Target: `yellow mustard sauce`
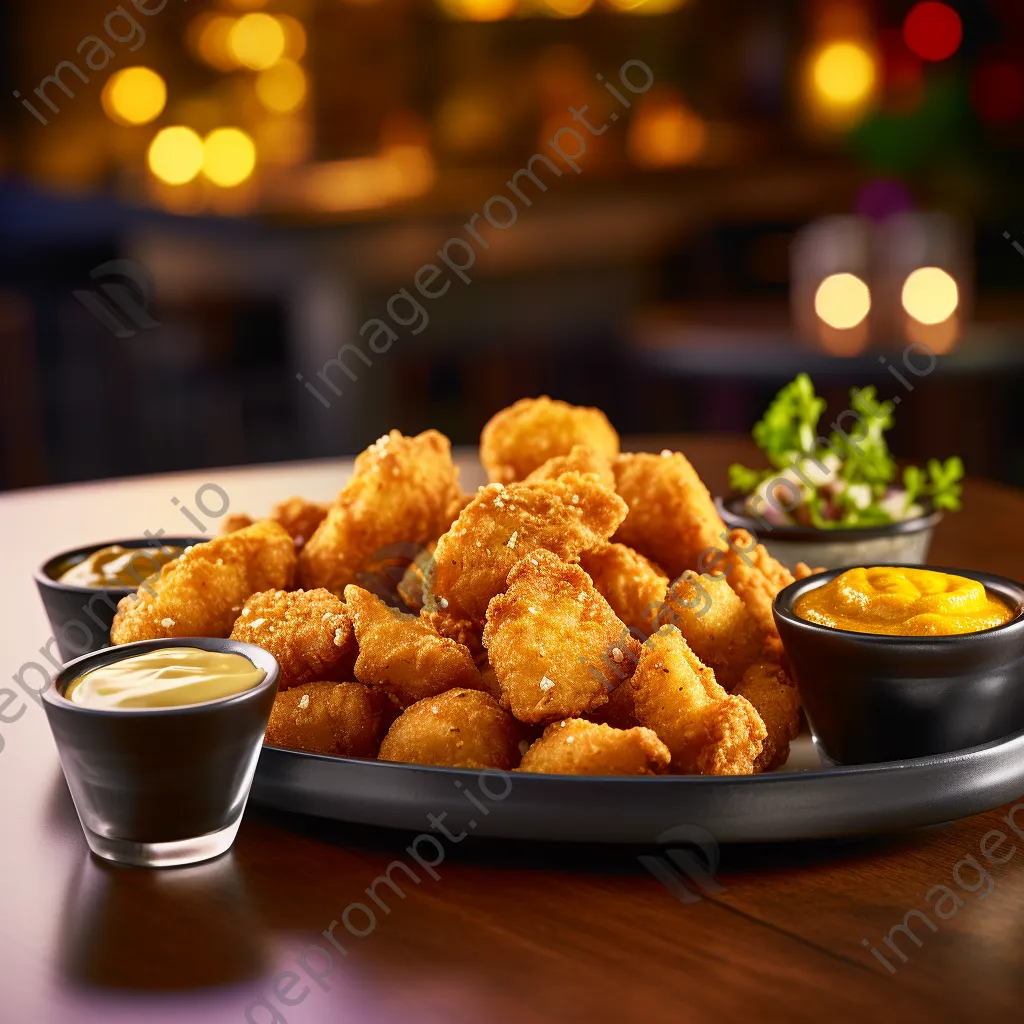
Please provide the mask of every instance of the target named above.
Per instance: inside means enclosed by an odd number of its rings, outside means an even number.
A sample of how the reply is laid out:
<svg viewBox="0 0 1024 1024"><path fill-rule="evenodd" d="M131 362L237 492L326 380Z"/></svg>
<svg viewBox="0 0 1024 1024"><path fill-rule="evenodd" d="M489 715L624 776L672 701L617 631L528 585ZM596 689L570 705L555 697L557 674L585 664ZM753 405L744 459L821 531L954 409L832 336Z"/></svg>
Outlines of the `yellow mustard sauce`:
<svg viewBox="0 0 1024 1024"><path fill-rule="evenodd" d="M160 548L139 548L127 549L118 545L113 545L97 551L67 570L59 577L58 582L72 586L103 588L108 587L120 587L137 588L159 575L163 565L177 558L182 552L181 548L169 546Z"/></svg>
<svg viewBox="0 0 1024 1024"><path fill-rule="evenodd" d="M266 677L266 672L241 655L209 651L188 647L168 647L128 658L91 670L72 682L65 692L66 698L85 707L101 709L157 708L198 704L242 693L259 685Z"/></svg>
<svg viewBox="0 0 1024 1024"><path fill-rule="evenodd" d="M1004 602L989 594L981 583L970 579L933 570L884 566L848 570L830 582L804 594L795 602L794 611L797 616L813 623L840 629L869 633L906 636L929 636L971 633L995 627L1010 621L1014 614Z"/></svg>

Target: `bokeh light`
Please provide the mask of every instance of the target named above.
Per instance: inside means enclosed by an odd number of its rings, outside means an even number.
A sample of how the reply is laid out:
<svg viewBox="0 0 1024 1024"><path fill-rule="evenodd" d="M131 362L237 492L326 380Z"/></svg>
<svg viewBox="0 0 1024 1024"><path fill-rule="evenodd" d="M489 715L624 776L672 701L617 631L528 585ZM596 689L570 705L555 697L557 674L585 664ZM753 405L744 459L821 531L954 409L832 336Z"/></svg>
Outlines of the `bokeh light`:
<svg viewBox="0 0 1024 1024"><path fill-rule="evenodd" d="M256 78L255 87L257 97L266 109L276 113L288 113L300 107L306 98L307 90L306 74L301 66L289 59L283 59L272 66L260 72Z"/></svg>
<svg viewBox="0 0 1024 1024"><path fill-rule="evenodd" d="M543 0L544 6L548 12L557 17L569 18L581 16L593 6L595 0Z"/></svg>
<svg viewBox="0 0 1024 1024"><path fill-rule="evenodd" d="M922 59L935 62L947 59L959 49L963 35L961 19L954 9L935 0L926 0L912 7L905 20L903 28L904 38L909 48Z"/></svg>
<svg viewBox="0 0 1024 1024"><path fill-rule="evenodd" d="M838 273L826 277L819 286L815 294L814 305L817 316L827 325L838 330L847 330L858 326L869 314L871 307L871 294L867 284L853 273Z"/></svg>
<svg viewBox="0 0 1024 1024"><path fill-rule="evenodd" d="M854 108L863 105L871 96L876 82L876 70L874 56L861 44L853 41L836 41L828 44L819 51L813 61L812 76L814 87L820 99L828 106L839 108Z"/></svg>
<svg viewBox="0 0 1024 1024"><path fill-rule="evenodd" d="M630 157L638 166L651 169L680 166L694 161L706 147L707 129L703 121L672 94L651 93L641 101L631 122L627 142Z"/></svg>
<svg viewBox="0 0 1024 1024"><path fill-rule="evenodd" d="M163 110L166 103L167 91L164 79L156 72L145 66L123 68L111 76L106 83L101 94L101 100L105 113L115 122L127 125L141 125L153 121Z"/></svg>
<svg viewBox="0 0 1024 1024"><path fill-rule="evenodd" d="M298 62L304 55L307 47L307 35L305 27L297 18L286 14L275 15L281 26L285 37L284 56Z"/></svg>
<svg viewBox="0 0 1024 1024"><path fill-rule="evenodd" d="M197 133L190 128L178 125L164 128L158 132L150 144L147 155L147 162L151 171L160 181L172 185L182 185L194 179L202 167L204 154L203 142Z"/></svg>
<svg viewBox="0 0 1024 1024"><path fill-rule="evenodd" d="M202 155L201 166L204 175L215 184L227 188L236 186L248 178L253 172L256 161L256 149L252 138L240 129L232 127L217 128L208 135L202 146Z"/></svg>
<svg viewBox="0 0 1024 1024"><path fill-rule="evenodd" d="M607 5L613 9L622 13L634 15L658 15L672 12L680 8L685 4L686 0L606 0Z"/></svg>
<svg viewBox="0 0 1024 1024"><path fill-rule="evenodd" d="M934 325L942 323L951 317L957 310L959 303L959 290L955 279L946 271L937 267L922 267L912 272L904 282L901 299L905 311L916 320L925 325Z"/></svg>
<svg viewBox="0 0 1024 1024"><path fill-rule="evenodd" d="M228 71L238 68L239 64L229 45L229 37L237 19L223 15L206 12L193 19L188 26L186 38L189 47L203 62L217 70Z"/></svg>
<svg viewBox="0 0 1024 1024"><path fill-rule="evenodd" d="M233 25L228 36L228 45L232 53L240 63L254 70L262 70L271 66L281 58L284 52L286 39L284 30L280 22L273 16L263 13L251 13L239 18Z"/></svg>
<svg viewBox="0 0 1024 1024"><path fill-rule="evenodd" d="M1005 61L990 61L979 66L973 77L971 93L973 106L985 121L995 124L1005 124L1016 120L1024 114L1024 74L1018 66Z"/></svg>
<svg viewBox="0 0 1024 1024"><path fill-rule="evenodd" d="M505 19L513 14L517 5L517 0L437 0L439 6L444 13L455 19L482 22L490 22Z"/></svg>

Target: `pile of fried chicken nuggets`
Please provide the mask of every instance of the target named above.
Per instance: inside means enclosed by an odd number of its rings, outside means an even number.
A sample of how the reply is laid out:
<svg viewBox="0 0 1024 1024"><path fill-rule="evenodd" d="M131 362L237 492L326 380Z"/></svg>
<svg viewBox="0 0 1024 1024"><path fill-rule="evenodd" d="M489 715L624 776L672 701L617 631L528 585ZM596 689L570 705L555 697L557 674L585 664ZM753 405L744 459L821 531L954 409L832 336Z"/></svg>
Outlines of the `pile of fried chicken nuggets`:
<svg viewBox="0 0 1024 1024"><path fill-rule="evenodd" d="M799 726L800 704L771 613L772 598L794 577L745 531L727 531L704 485L685 456L677 452L620 454L619 438L602 411L543 398L519 400L493 417L481 433L480 458L492 482L473 495L462 494L448 439L433 429L410 438L392 430L356 458L353 476L330 507L290 498L260 522L233 516L225 536L191 547L137 594L122 601L111 632L112 643L185 636L226 637L259 645L281 663L279 689L265 739L271 745L329 755L467 768L562 774L643 775L670 773L729 775L768 772L784 763Z"/></svg>

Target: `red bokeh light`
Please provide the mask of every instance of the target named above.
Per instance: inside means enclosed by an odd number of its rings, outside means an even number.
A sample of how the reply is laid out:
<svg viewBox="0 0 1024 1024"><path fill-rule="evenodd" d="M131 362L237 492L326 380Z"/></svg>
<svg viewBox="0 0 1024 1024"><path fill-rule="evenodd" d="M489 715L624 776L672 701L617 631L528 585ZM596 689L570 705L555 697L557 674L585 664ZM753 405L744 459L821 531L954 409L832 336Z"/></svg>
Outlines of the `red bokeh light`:
<svg viewBox="0 0 1024 1024"><path fill-rule="evenodd" d="M959 47L962 40L962 22L957 12L947 5L933 0L915 4L904 21L903 32L907 46L922 59L932 61L942 61L953 55Z"/></svg>
<svg viewBox="0 0 1024 1024"><path fill-rule="evenodd" d="M1003 61L990 61L980 66L974 74L971 92L973 106L984 120L991 123L1007 123L1019 119L1024 112L1024 74L1016 65Z"/></svg>

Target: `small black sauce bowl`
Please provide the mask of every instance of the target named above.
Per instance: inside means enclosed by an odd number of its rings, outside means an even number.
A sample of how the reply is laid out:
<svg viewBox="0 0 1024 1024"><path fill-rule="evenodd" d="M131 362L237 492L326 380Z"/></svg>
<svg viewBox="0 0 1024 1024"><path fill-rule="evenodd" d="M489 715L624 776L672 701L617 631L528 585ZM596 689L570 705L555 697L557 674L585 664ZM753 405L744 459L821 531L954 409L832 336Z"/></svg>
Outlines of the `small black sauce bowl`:
<svg viewBox="0 0 1024 1024"><path fill-rule="evenodd" d="M149 866L172 866L205 860L224 852L232 843L245 806L277 688L279 665L271 654L253 645L224 639L178 638L131 643L89 654L66 665L43 695L43 705L59 751L62 767L90 848L98 855L117 862ZM95 709L74 703L64 696L69 685L87 671L140 654L171 647L193 647L208 651L240 654L267 673L265 679L254 688L236 695L199 704L150 709Z"/></svg>
<svg viewBox="0 0 1024 1024"><path fill-rule="evenodd" d="M60 583L57 579L61 574L103 548L116 545L129 549L149 548L167 546L184 548L205 541L194 538L161 538L155 541L143 538L102 542L74 549L55 555L42 564L34 573L35 582L51 625L62 661L67 662L88 653L100 650L110 645L109 632L120 600L137 592L138 587L84 587Z"/></svg>
<svg viewBox="0 0 1024 1024"><path fill-rule="evenodd" d="M1003 626L968 634L921 637L861 633L818 625L798 617L793 609L798 597L831 581L847 569L836 569L799 580L783 589L774 600L773 614L795 676L817 746L829 761L843 765L868 764L948 753L986 744L1024 729L1024 586L1007 578L974 571L927 566L935 571L962 576L982 583L991 594L1005 601L1015 616Z"/></svg>

